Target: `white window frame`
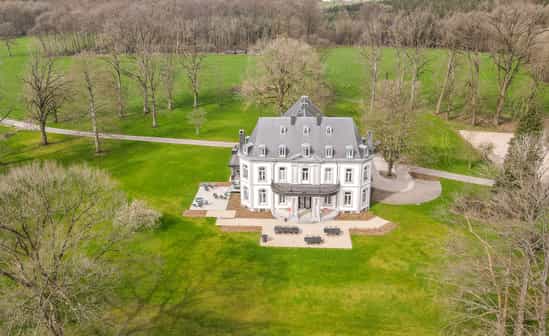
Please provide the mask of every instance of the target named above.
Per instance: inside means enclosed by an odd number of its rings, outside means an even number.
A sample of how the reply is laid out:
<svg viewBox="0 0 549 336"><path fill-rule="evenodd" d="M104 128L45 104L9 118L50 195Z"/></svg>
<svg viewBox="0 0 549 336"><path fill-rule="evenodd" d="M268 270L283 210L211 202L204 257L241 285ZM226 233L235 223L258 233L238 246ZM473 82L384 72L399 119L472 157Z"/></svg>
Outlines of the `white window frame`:
<svg viewBox="0 0 549 336"><path fill-rule="evenodd" d="M242 167L242 177L246 179L248 178L249 174L248 166L245 163Z"/></svg>
<svg viewBox="0 0 549 336"><path fill-rule="evenodd" d="M287 155L287 149L286 145L279 145L279 157L286 157Z"/></svg>
<svg viewBox="0 0 549 336"><path fill-rule="evenodd" d="M259 167L258 170L258 181L261 182L265 182L266 180L266 167Z"/></svg>
<svg viewBox="0 0 549 336"><path fill-rule="evenodd" d="M349 207L353 206L352 205L352 192L344 192L344 206Z"/></svg>
<svg viewBox="0 0 549 336"><path fill-rule="evenodd" d="M311 130L309 126L304 126L303 129L303 135L305 136L309 136L311 132Z"/></svg>
<svg viewBox="0 0 549 336"><path fill-rule="evenodd" d="M333 205L332 196L327 195L329 196L324 196L324 201L323 199L324 206L331 206Z"/></svg>
<svg viewBox="0 0 549 336"><path fill-rule="evenodd" d="M266 146L265 145L261 145L259 146L260 152L260 156L265 157L267 152Z"/></svg>
<svg viewBox="0 0 549 336"><path fill-rule="evenodd" d="M345 173L345 183L353 183L353 169L351 168L346 168Z"/></svg>
<svg viewBox="0 0 549 336"><path fill-rule="evenodd" d="M301 171L301 182L309 182L310 180L310 169L308 168L302 168ZM304 178L305 176L307 177L306 179ZM306 171L306 175L305 173Z"/></svg>
<svg viewBox="0 0 549 336"><path fill-rule="evenodd" d="M311 155L311 146L308 144L303 144L302 147L303 156L306 157L310 157Z"/></svg>
<svg viewBox="0 0 549 336"><path fill-rule="evenodd" d="M325 147L325 154L326 158L333 158L334 151L333 146L328 145L328 146Z"/></svg>
<svg viewBox="0 0 549 336"><path fill-rule="evenodd" d="M243 199L244 201L248 201L249 199L249 192L248 187L244 186L243 189Z"/></svg>
<svg viewBox="0 0 549 336"><path fill-rule="evenodd" d="M287 168L285 167L279 167L278 172L278 177L280 182L286 182L287 180ZM283 175L282 173L283 171Z"/></svg>
<svg viewBox="0 0 549 336"><path fill-rule="evenodd" d="M363 205L366 204L367 200L367 190L366 188L362 190L362 203Z"/></svg>
<svg viewBox="0 0 549 336"><path fill-rule="evenodd" d="M354 157L354 149L351 147L347 147L346 150L346 155L347 159L353 159Z"/></svg>
<svg viewBox="0 0 549 336"><path fill-rule="evenodd" d="M363 183L365 183L369 182L369 167L367 164L365 167L364 165L363 172Z"/></svg>
<svg viewBox="0 0 549 336"><path fill-rule="evenodd" d="M279 204L281 205L285 205L287 200L286 201L286 196L281 194L280 196L279 194Z"/></svg>
<svg viewBox="0 0 549 336"><path fill-rule="evenodd" d="M280 126L280 134L282 135L286 135L288 131L288 128L285 126Z"/></svg>
<svg viewBox="0 0 549 336"><path fill-rule="evenodd" d="M324 169L324 183L329 184L333 183L333 169L330 167L328 167Z"/></svg>
<svg viewBox="0 0 549 336"><path fill-rule="evenodd" d="M332 127L331 126L327 126L326 129L326 135L330 136L333 135L334 132L332 131L334 131Z"/></svg>
<svg viewBox="0 0 549 336"><path fill-rule="evenodd" d="M258 192L258 201L260 205L266 205L267 203L267 191L264 189L260 189Z"/></svg>

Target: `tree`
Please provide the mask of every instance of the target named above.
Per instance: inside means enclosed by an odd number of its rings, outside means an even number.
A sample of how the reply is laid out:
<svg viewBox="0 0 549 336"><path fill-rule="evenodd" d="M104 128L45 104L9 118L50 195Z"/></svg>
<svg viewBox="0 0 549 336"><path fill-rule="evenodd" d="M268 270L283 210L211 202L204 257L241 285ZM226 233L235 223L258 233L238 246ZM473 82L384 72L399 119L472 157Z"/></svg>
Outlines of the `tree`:
<svg viewBox="0 0 549 336"><path fill-rule="evenodd" d="M363 43L363 47L361 50L361 54L369 66L370 82L370 105L369 103L370 112L373 112L375 105L377 84L379 71L379 63L381 59L383 47L387 39L387 33L389 26L389 22L387 17L383 15L380 15L367 23L362 39Z"/></svg>
<svg viewBox="0 0 549 336"><path fill-rule="evenodd" d="M86 324L100 319L100 314L108 298L113 295L111 289L119 274L110 258L120 242L126 238L135 225L133 216L117 216L121 209L127 207L126 197L116 188L116 184L104 172L80 165L66 168L54 162L37 163L15 168L0 178L0 275L5 281L0 298L0 315L5 332L16 334L29 331L34 334L64 335L69 328L79 335ZM130 221L114 221L119 217Z"/></svg>
<svg viewBox="0 0 549 336"><path fill-rule="evenodd" d="M43 146L48 144L48 140L46 132L46 126L48 119L52 114L57 112L61 105L67 101L70 97L70 92L67 81L64 76L56 71L53 58L46 58L38 54L33 54L30 61L30 68L23 81L25 85L24 97L28 110L29 118L37 122L40 129L42 142Z"/></svg>
<svg viewBox="0 0 549 336"><path fill-rule="evenodd" d="M549 207L549 184L544 180L545 170L543 166L543 145L538 137L525 136L516 140L515 146L511 147L506 163L506 169L502 171L497 183L490 194L485 198L473 197L469 199L457 199L456 206L458 213L465 216L469 233L481 246L472 245L470 239L460 239L463 248L457 248L453 244L449 250L451 263L448 274L451 284L456 290L453 300L457 313L454 327L457 334L522 335L546 335L547 302L549 292L547 286L549 270L549 220L547 211Z"/></svg>
<svg viewBox="0 0 549 336"><path fill-rule="evenodd" d="M447 50L448 58L445 74L443 82L437 103L435 114L439 115L442 110L442 105L444 101L451 101L451 97L453 94L452 90L454 86L458 55L461 47L461 41L458 36L454 32L454 27L457 23L453 16L442 21L442 46ZM450 109L448 109L448 114L450 113ZM447 115L447 119L449 119L449 115Z"/></svg>
<svg viewBox="0 0 549 336"><path fill-rule="evenodd" d="M200 77L199 79L200 73L203 67L204 55L200 49L200 43L197 28L198 23L195 19L187 22L182 22L181 27L180 38L182 38L182 42L180 44L181 64L189 83L193 96L193 108L197 108L199 103Z"/></svg>
<svg viewBox="0 0 549 336"><path fill-rule="evenodd" d="M206 118L207 114L207 113L204 109L200 108L196 107L198 108L193 108L193 109L188 115L188 121L195 129L196 136L200 134L200 130L201 128L207 120Z"/></svg>
<svg viewBox="0 0 549 336"><path fill-rule="evenodd" d="M172 52L168 52L163 55L163 61L161 73L162 81L166 90L167 104L168 111L172 111L174 107L174 98L175 80L177 76L178 71L177 64L177 54Z"/></svg>
<svg viewBox="0 0 549 336"><path fill-rule="evenodd" d="M484 14L482 12L474 11L467 13L457 13L453 14L449 22L455 38L465 53L468 64L469 74L469 78L466 83L467 91L466 109L471 116L471 123L474 127L477 123L478 115L480 111L481 99L480 75L481 55L481 51L485 50L485 45L488 38L486 29L483 23Z"/></svg>
<svg viewBox="0 0 549 336"><path fill-rule="evenodd" d="M425 52L427 47L434 45L435 41L434 37L435 33L437 20L433 14L425 8L408 13L400 13L395 19L393 31L400 45L404 47L404 53L407 58L411 68L410 74L411 78L409 108L411 111L415 110L419 78L424 71L429 61Z"/></svg>
<svg viewBox="0 0 549 336"><path fill-rule="evenodd" d="M546 8L540 5L536 5L525 3L512 3L499 5L487 14L486 21L489 31L491 39L491 51L492 57L497 69L499 91L496 110L494 116L494 125L499 126L509 89L516 75L524 64L528 64L532 55L532 52L538 43L541 35L547 31L545 24L547 20L547 15Z"/></svg>
<svg viewBox="0 0 549 336"><path fill-rule="evenodd" d="M415 122L415 114L407 108L408 99L404 93L400 88L400 84L396 81L384 81L380 83L378 99L376 105L375 113L369 116L369 123L372 127L376 138L379 142L377 148L387 163L388 167L387 175L392 176L394 166L403 156L409 152L412 146L412 134Z"/></svg>
<svg viewBox="0 0 549 336"><path fill-rule="evenodd" d="M315 51L307 44L290 38L282 37L268 43L262 51L255 70L250 72L242 87L242 93L249 103L274 106L280 114L284 113L288 107L300 97L307 94L313 97L313 101L320 101L326 89L322 76L323 70L319 57Z"/></svg>
<svg viewBox="0 0 549 336"><path fill-rule="evenodd" d="M8 54L11 58L12 54L12 47L15 41L17 34L16 28L15 27L12 22L9 21L7 22L0 23L0 39L3 40L8 52Z"/></svg>

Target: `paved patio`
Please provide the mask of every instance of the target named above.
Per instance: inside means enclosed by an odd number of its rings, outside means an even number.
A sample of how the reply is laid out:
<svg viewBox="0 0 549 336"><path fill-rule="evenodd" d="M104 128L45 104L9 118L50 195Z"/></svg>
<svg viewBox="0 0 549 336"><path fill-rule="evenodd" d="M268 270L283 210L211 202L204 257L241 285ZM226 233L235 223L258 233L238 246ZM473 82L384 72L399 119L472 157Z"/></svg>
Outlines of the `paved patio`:
<svg viewBox="0 0 549 336"><path fill-rule="evenodd" d="M269 239L264 243L260 237L260 245L266 247L314 248L347 249L352 249L351 231L374 232L381 230L385 225L390 225L390 222L379 217L373 217L372 219L364 221L329 221L313 224L305 224L285 223L279 220L273 219L262 219L240 218L224 219L218 218L216 225L230 230L232 228L261 228L261 234L267 234ZM299 234L275 234L274 229L276 225L297 227L301 230ZM325 241L321 244L317 245L307 245L303 239L307 236L319 236ZM325 227L335 227L340 228L342 232L339 236L329 236L324 233Z"/></svg>
<svg viewBox="0 0 549 336"><path fill-rule="evenodd" d="M203 199L207 200L208 204L205 204L201 207L191 205L190 210L199 210L214 211L214 215L216 211L226 211L229 199L229 198L224 199L220 198L215 198L214 194L218 195L223 195L228 192L229 192L230 188L229 186L221 185L213 183L202 183L199 187L194 199L198 197L202 197ZM211 185L214 187L207 190L203 185ZM215 215L211 217L219 217Z"/></svg>

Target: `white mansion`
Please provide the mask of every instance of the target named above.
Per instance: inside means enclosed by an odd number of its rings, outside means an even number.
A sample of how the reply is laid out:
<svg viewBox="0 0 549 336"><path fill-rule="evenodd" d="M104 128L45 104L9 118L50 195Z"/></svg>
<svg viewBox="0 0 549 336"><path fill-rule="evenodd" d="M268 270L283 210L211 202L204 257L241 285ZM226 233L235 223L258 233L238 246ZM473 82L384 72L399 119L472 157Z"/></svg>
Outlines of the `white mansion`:
<svg viewBox="0 0 549 336"><path fill-rule="evenodd" d="M314 222L334 217L340 212L356 213L367 210L370 206L373 155L371 134L366 138L361 138L352 118L326 117L312 103L308 97L303 97L281 117L268 117L260 118L251 136L245 136L244 131L240 131L240 144L234 148L230 164L233 184L236 188L240 188L241 205L253 211L271 211L275 217Z"/></svg>

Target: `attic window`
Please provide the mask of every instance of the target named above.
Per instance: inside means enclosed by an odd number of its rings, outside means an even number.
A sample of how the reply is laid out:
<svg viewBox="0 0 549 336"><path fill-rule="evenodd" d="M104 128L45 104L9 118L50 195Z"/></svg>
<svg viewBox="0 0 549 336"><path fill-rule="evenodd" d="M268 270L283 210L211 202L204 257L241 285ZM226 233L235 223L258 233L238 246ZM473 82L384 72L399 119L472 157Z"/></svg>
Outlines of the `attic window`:
<svg viewBox="0 0 549 336"><path fill-rule="evenodd" d="M288 128L284 126L281 126L280 129L280 134L283 135L287 134L288 130Z"/></svg>
<svg viewBox="0 0 549 336"><path fill-rule="evenodd" d="M306 136L310 135L310 127L306 126L304 126L303 131L303 135Z"/></svg>
<svg viewBox="0 0 549 336"><path fill-rule="evenodd" d="M330 135L329 136L333 134L333 128L331 126L327 126L326 129L326 135Z"/></svg>
<svg viewBox="0 0 549 336"><path fill-rule="evenodd" d="M354 150L352 146L347 146L346 149L346 155L347 159L353 159L354 157Z"/></svg>
<svg viewBox="0 0 549 336"><path fill-rule="evenodd" d="M286 145L279 145L279 156L282 157L286 157L287 155L287 149Z"/></svg>
<svg viewBox="0 0 549 336"><path fill-rule="evenodd" d="M302 148L303 156L305 157L309 157L311 154L311 146L308 144L302 144Z"/></svg>
<svg viewBox="0 0 549 336"><path fill-rule="evenodd" d="M326 158L331 158L333 157L333 153L334 151L332 146L326 146L325 149L325 154Z"/></svg>
<svg viewBox="0 0 549 336"><path fill-rule="evenodd" d="M267 150L265 145L260 145L259 148L260 152L260 156L265 157L267 153Z"/></svg>

